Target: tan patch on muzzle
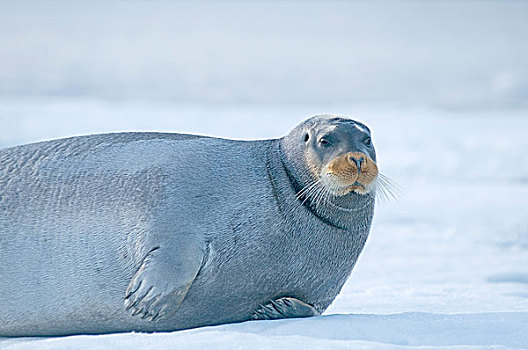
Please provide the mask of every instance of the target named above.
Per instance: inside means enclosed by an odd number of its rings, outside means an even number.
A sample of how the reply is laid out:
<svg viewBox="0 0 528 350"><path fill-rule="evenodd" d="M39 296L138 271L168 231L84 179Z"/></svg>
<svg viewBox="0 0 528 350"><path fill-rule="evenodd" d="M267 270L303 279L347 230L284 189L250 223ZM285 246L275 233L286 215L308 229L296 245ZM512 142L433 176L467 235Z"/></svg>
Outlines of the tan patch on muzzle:
<svg viewBox="0 0 528 350"><path fill-rule="evenodd" d="M365 154L360 152L350 152L333 159L326 167L326 175L338 187L343 189L344 193L355 191L362 194L368 193L370 190L370 186L375 180L378 174L378 169L376 163L369 157Z"/></svg>

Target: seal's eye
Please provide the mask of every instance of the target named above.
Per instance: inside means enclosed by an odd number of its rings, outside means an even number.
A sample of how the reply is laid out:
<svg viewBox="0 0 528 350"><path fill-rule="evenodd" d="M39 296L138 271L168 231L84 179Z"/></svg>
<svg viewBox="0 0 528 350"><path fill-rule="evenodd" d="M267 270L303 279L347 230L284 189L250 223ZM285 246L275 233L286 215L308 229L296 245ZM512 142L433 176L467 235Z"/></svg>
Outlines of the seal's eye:
<svg viewBox="0 0 528 350"><path fill-rule="evenodd" d="M322 147L326 147L330 145L331 144L329 140L325 138L321 138L319 141L319 145Z"/></svg>
<svg viewBox="0 0 528 350"><path fill-rule="evenodd" d="M304 142L307 142L309 139L309 135L307 132L304 137Z"/></svg>
<svg viewBox="0 0 528 350"><path fill-rule="evenodd" d="M363 142L365 145L370 147L372 144L371 138L369 137L367 137L367 138L363 140Z"/></svg>

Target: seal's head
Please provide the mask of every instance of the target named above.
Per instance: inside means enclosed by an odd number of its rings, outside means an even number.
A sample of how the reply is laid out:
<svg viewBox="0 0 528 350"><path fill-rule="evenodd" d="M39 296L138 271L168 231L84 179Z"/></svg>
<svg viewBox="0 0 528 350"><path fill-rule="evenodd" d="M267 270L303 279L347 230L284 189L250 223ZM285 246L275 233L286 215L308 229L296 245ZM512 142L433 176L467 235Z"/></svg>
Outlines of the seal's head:
<svg viewBox="0 0 528 350"><path fill-rule="evenodd" d="M339 197L352 193L360 195L366 195L372 192L378 178L378 169L376 163L376 155L369 128L362 123L349 119L328 115L324 115L311 118L299 125L288 135L281 140L281 148L287 164L295 164L289 170L301 189L306 194L313 188L321 187L335 196Z"/></svg>

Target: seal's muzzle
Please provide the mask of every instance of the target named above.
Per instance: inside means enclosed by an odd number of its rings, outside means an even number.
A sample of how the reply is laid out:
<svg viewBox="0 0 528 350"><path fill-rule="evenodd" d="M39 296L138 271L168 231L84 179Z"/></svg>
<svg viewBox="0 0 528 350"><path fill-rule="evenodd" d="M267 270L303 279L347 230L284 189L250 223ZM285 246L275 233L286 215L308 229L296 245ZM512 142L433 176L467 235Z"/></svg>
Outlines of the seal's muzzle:
<svg viewBox="0 0 528 350"><path fill-rule="evenodd" d="M368 156L361 152L349 152L335 158L322 169L321 179L323 184L338 194L343 195L353 191L361 194L365 194L371 191L374 183L378 175L378 169L376 163Z"/></svg>

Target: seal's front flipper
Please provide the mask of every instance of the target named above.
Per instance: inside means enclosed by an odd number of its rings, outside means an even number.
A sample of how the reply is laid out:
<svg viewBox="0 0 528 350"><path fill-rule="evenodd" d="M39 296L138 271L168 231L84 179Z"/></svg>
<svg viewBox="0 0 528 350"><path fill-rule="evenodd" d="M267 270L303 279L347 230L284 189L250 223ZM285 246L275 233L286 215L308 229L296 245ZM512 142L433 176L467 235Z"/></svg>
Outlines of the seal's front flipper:
<svg viewBox="0 0 528 350"><path fill-rule="evenodd" d="M161 320L172 316L180 306L202 265L204 254L192 237L180 236L177 242L164 240L161 244L151 249L144 259L140 267L127 287L124 304L127 310L136 316L149 320Z"/></svg>
<svg viewBox="0 0 528 350"><path fill-rule="evenodd" d="M321 315L314 307L297 299L289 297L285 297L279 299L273 300L257 309L254 313L252 317L255 320L264 320L288 318L295 318L316 316Z"/></svg>

